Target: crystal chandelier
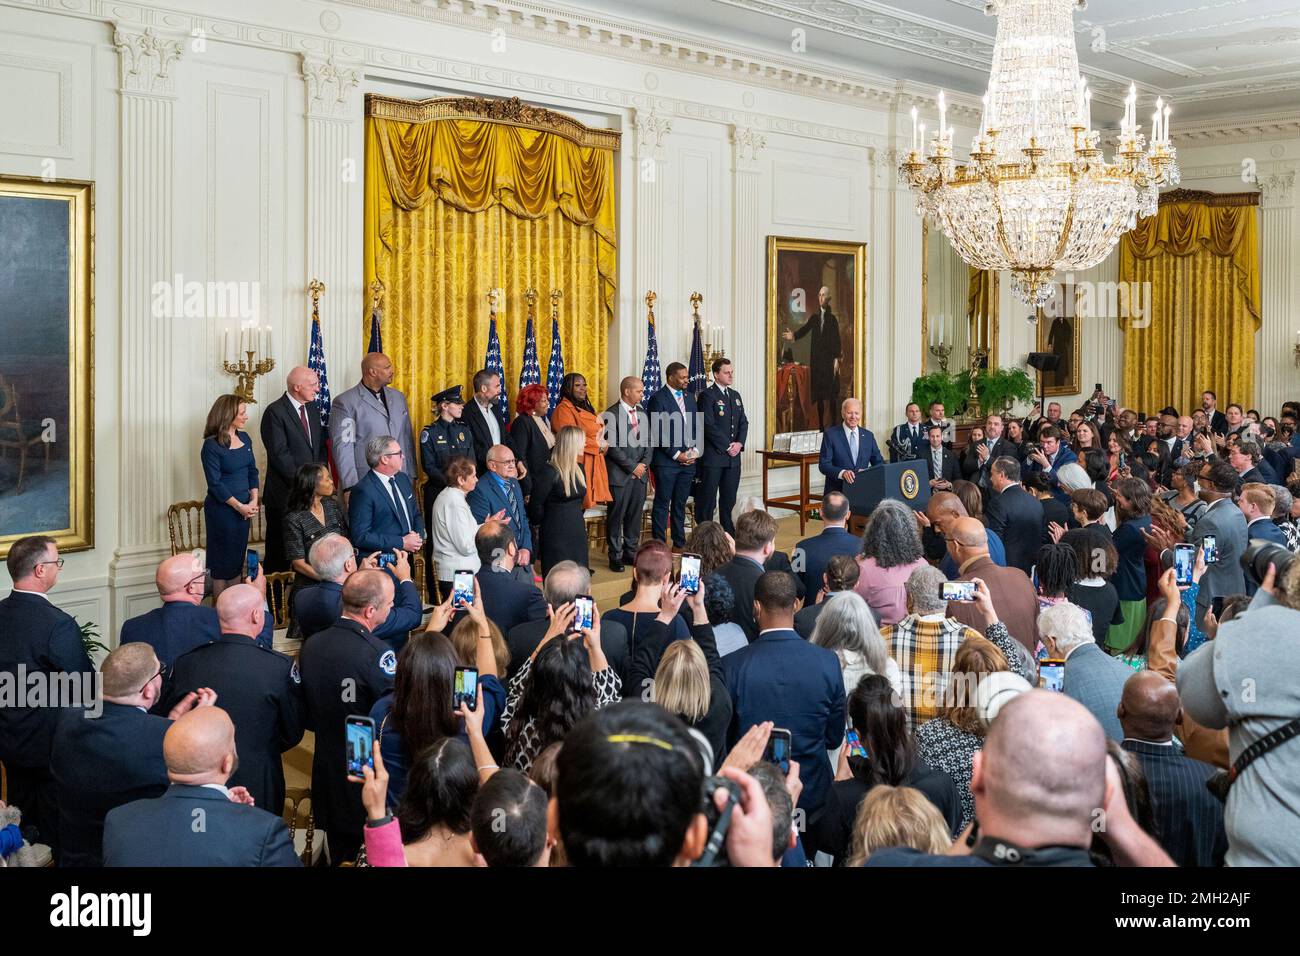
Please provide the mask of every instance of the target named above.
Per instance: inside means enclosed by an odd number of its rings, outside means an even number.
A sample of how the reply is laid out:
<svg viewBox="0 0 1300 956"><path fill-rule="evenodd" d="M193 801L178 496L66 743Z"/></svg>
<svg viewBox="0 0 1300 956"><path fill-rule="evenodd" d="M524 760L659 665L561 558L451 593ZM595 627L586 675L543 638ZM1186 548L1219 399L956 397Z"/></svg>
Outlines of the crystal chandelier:
<svg viewBox="0 0 1300 956"><path fill-rule="evenodd" d="M1071 7L1085 8L1087 0L990 0L985 12L999 16L990 77L980 128L964 165L956 164L943 93L938 94L939 125L928 145L914 107L912 148L898 168L915 195L917 214L938 223L962 259L977 269L1010 270L1016 296L1031 306L1041 306L1052 297L1056 270L1083 270L1102 262L1122 234L1158 209L1158 188L1180 182L1176 155L1169 138L1169 106L1157 99L1149 145L1136 120L1137 92L1131 85L1112 163L1105 161L1090 120L1091 93L1079 72Z"/></svg>

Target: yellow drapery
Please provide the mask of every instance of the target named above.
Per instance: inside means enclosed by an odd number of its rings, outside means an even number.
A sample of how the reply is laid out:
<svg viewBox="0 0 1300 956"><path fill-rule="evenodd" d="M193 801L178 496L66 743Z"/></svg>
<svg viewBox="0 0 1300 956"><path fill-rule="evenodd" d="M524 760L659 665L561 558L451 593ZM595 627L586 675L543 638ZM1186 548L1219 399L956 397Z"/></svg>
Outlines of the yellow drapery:
<svg viewBox="0 0 1300 956"><path fill-rule="evenodd" d="M1261 274L1256 206L1235 202L1235 197L1210 197L1197 201L1161 203L1158 215L1139 220L1135 229L1121 237L1118 281L1122 283L1150 283L1150 315L1142 318L1120 316L1120 325L1124 332L1123 404L1150 412L1170 404L1180 409L1199 408L1202 390L1215 390L1222 406L1234 401L1249 406L1254 396L1254 336L1260 324Z"/></svg>
<svg viewBox="0 0 1300 956"><path fill-rule="evenodd" d="M369 108L366 123L364 255L366 286L376 279L384 285L383 344L396 369L395 385L407 394L416 428L431 419L429 396L458 383L468 398L472 376L483 364L489 333L487 291L494 286L505 293L498 305L498 328L511 407L523 359L527 313L525 289L538 290L535 328L543 378L551 346L550 290L562 290L558 311L566 369L584 373L594 402L604 395L607 327L613 316L616 281L616 250L614 149L580 144L560 133L489 120L453 118L408 121L372 115ZM361 322L363 341L370 325Z"/></svg>

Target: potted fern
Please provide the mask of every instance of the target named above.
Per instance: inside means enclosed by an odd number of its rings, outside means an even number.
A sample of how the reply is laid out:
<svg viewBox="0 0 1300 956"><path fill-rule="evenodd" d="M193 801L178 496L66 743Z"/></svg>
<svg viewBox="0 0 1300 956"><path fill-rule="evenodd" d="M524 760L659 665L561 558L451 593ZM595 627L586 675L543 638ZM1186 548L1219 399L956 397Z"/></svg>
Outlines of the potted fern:
<svg viewBox="0 0 1300 956"><path fill-rule="evenodd" d="M99 654L107 655L109 648L99 640L98 626L93 620L78 624L83 646L88 656L94 661Z"/></svg>
<svg viewBox="0 0 1300 956"><path fill-rule="evenodd" d="M980 371L976 377L975 383L976 393L979 398L981 407L987 413L998 411L1007 415L1015 402L1031 402L1035 396L1033 379L1021 368L999 368Z"/></svg>
<svg viewBox="0 0 1300 956"><path fill-rule="evenodd" d="M964 409L969 391L969 372L954 373L938 371L921 376L914 380L911 395L911 401L919 405L924 413L934 401L942 402L949 417L955 417Z"/></svg>

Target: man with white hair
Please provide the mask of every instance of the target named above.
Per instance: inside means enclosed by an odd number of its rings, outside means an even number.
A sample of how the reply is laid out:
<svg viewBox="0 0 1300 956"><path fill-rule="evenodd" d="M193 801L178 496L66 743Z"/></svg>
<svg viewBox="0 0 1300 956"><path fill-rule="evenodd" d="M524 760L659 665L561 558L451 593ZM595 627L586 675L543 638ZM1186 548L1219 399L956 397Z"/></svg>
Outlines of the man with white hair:
<svg viewBox="0 0 1300 956"><path fill-rule="evenodd" d="M1104 839L1116 863L1125 866L1174 866L1172 861L1155 840L1141 829L1129 812L1118 770L1107 757L1105 734L1088 712L1076 702L1048 691L1032 690L1015 696L1000 709L981 750L973 755L971 784L976 820L946 855L922 853L910 848L897 847L873 852L865 865L875 867L912 866L1094 866L1089 850L1094 836ZM1105 828L1096 828L1097 820L1104 819Z"/></svg>
<svg viewBox="0 0 1300 956"><path fill-rule="evenodd" d="M318 579L317 583L304 588L295 589L292 594L294 614L304 640L335 623L341 615L343 586L348 578L358 570L376 568L377 555L370 555L358 563L350 541L340 534L327 534L315 541L309 552L309 561ZM373 632L373 636L388 642L395 651L400 651L410 630L418 625L422 617L423 606L411 575L409 560L405 551L397 550L395 561L388 570L395 580L394 604L387 618Z"/></svg>
<svg viewBox="0 0 1300 956"><path fill-rule="evenodd" d="M845 486L853 483L860 472L884 462L872 432L862 426L862 404L859 399L850 396L841 403L842 424L825 428L819 460L819 470L825 477L823 496L833 491L843 491Z"/></svg>
<svg viewBox="0 0 1300 956"><path fill-rule="evenodd" d="M299 365L288 372L285 393L265 408L260 421L260 433L266 453L266 470L263 499L266 521L266 556L263 563L268 572L287 570L288 565L284 552L283 523L287 501L299 468L306 464L325 464L328 459L325 439L316 398L320 390L319 376L312 369Z"/></svg>
<svg viewBox="0 0 1300 956"><path fill-rule="evenodd" d="M1039 614L1038 625L1041 638L1047 648L1049 659L1065 660L1063 691L1066 695L1080 702L1100 723L1108 737L1118 742L1125 738L1117 713L1126 680L1134 673L1132 669L1120 661L1106 654L1096 642L1089 619L1083 609L1073 604L1063 603L1048 607Z"/></svg>
<svg viewBox="0 0 1300 956"><path fill-rule="evenodd" d="M831 295L829 287L822 287L818 294L818 308L797 331L785 330L782 337L786 341L795 341L811 334L809 354L810 382L810 398L817 412L817 427L825 429L833 423L832 414L839 395L839 371L842 354L842 346L838 321L831 309Z"/></svg>

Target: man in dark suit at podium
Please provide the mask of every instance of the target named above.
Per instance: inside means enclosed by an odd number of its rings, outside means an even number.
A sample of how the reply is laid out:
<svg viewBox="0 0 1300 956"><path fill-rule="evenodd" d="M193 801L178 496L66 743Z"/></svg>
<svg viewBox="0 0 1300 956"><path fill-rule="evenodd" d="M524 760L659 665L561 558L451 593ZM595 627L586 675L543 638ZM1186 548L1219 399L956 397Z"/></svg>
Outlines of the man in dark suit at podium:
<svg viewBox="0 0 1300 956"><path fill-rule="evenodd" d="M872 432L861 426L862 410L861 401L851 397L844 400L841 407L843 424L829 427L824 432L818 468L825 477L823 495L833 491L842 491L846 483L853 483L856 473L884 462Z"/></svg>
<svg viewBox="0 0 1300 956"><path fill-rule="evenodd" d="M286 570L288 565L284 555L282 526L287 502L298 468L305 464L327 462L327 453L316 398L320 388L318 373L300 365L291 370L287 377L285 394L267 406L260 423L260 433L266 452L267 464L263 500L266 517L266 552L264 566L267 573Z"/></svg>

